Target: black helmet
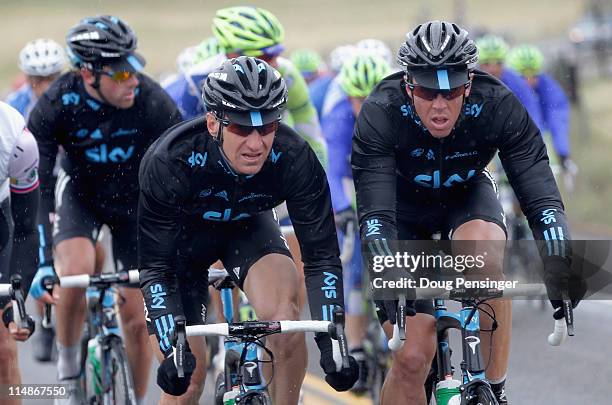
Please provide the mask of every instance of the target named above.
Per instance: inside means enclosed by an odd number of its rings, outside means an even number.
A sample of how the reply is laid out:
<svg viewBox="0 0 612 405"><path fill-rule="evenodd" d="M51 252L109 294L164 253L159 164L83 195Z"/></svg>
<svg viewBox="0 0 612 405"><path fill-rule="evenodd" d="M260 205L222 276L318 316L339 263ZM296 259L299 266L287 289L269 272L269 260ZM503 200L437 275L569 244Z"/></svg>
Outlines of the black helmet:
<svg viewBox="0 0 612 405"><path fill-rule="evenodd" d="M219 67L209 74L203 85L203 100L208 110L227 114L231 121L242 125L257 126L280 120L286 103L287 95L287 87L279 72L264 61L253 57L241 56L237 58L227 60Z"/></svg>
<svg viewBox="0 0 612 405"><path fill-rule="evenodd" d="M137 38L134 32L125 22L114 16L103 15L84 19L69 31L66 37L70 59L74 66L98 69L102 66L108 65L115 70L132 71L140 71L145 63L144 58L135 52L137 45Z"/></svg>
<svg viewBox="0 0 612 405"><path fill-rule="evenodd" d="M434 20L420 25L406 34L406 40L401 46L398 52L397 60L400 65L404 66L409 73L417 77L422 76L419 82L426 87L444 88L453 87L463 84L467 81L467 73L475 67L478 59L477 47L466 30L450 22ZM444 74L439 75L438 71Z"/></svg>

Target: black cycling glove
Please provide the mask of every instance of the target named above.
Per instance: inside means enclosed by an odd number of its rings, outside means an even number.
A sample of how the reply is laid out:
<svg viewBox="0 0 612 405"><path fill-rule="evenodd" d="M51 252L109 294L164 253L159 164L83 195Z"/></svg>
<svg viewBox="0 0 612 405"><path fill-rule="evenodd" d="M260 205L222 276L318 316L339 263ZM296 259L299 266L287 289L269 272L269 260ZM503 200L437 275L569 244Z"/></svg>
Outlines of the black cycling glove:
<svg viewBox="0 0 612 405"><path fill-rule="evenodd" d="M349 355L349 367L337 371L336 363L333 357L333 350L331 338L328 333L317 333L315 337L316 342L321 354L320 365L326 375L325 380L331 387L340 392L349 390L355 383L359 376L359 368L357 363L353 357Z"/></svg>
<svg viewBox="0 0 612 405"><path fill-rule="evenodd" d="M351 206L350 206L336 213L334 217L336 226L345 236L348 231L349 224L352 224L352 230L358 229L357 224L357 216L355 212Z"/></svg>
<svg viewBox="0 0 612 405"><path fill-rule="evenodd" d="M571 299L574 309L586 293L586 283L582 276L573 272L569 264L569 260L565 258L554 256L544 259L544 280L547 290L548 297L555 311L554 318L559 319L563 318L563 294L565 293Z"/></svg>
<svg viewBox="0 0 612 405"><path fill-rule="evenodd" d="M174 354L172 354L163 360L157 370L157 385L166 393L175 396L183 395L187 390L189 386L191 377L196 366L196 360L194 355L189 351L184 351L184 378L179 378L178 375L174 360Z"/></svg>

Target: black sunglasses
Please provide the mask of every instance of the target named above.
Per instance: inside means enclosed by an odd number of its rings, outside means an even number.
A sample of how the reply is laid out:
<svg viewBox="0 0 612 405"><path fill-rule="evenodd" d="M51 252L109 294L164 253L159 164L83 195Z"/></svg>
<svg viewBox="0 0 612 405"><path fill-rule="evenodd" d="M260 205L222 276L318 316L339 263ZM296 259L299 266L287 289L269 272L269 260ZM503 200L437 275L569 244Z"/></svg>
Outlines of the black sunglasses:
<svg viewBox="0 0 612 405"><path fill-rule="evenodd" d="M270 123L259 126L250 126L234 123L229 120L221 118L215 115L216 120L218 121L225 127L230 131L235 134L242 137L246 137L252 133L253 131L257 131L262 136L268 135L274 132L278 129L279 125L279 121L275 121Z"/></svg>
<svg viewBox="0 0 612 405"><path fill-rule="evenodd" d="M418 97L426 100L430 101L434 100L439 93L445 100L451 100L456 98L464 94L465 90L471 85L471 80L462 85L446 90L428 88L416 84L410 83L406 84L407 89L410 89L413 94Z"/></svg>

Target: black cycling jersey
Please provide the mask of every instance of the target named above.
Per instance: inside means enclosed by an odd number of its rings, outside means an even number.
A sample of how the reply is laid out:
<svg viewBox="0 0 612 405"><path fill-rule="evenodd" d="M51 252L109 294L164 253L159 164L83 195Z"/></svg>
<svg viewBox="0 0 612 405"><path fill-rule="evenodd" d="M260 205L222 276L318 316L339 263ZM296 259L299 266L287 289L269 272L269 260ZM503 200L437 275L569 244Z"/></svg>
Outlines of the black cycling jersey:
<svg viewBox="0 0 612 405"><path fill-rule="evenodd" d="M453 197L453 191L486 174L485 169L497 151L510 182L533 231L535 239L549 241L545 255L569 257L569 232L560 195L549 164L545 146L539 131L518 99L500 81L476 69L469 97L465 99L463 116L448 137L437 139L428 133L413 110L413 106L405 90L404 72L399 72L388 76L375 88L365 102L356 123L353 140L352 164L362 236L362 240L397 239L396 215L403 205L409 205L419 201L442 201ZM373 248L381 244L372 244Z"/></svg>
<svg viewBox="0 0 612 405"><path fill-rule="evenodd" d="M326 320L335 306L343 306L342 273L330 195L325 173L314 152L297 133L284 124L279 126L269 157L258 174L248 176L236 174L221 153L219 145L207 131L205 118L197 118L178 125L154 143L143 159L139 175L141 190L138 218L140 281L150 320L163 319L182 314L177 277L177 261L179 256L185 261L184 255L202 256L201 252L190 252L185 246L203 230L222 222L240 222L272 209L285 201L300 245L312 318ZM203 249L215 249L211 243ZM160 342L165 338L158 333Z"/></svg>
<svg viewBox="0 0 612 405"><path fill-rule="evenodd" d="M138 74L139 83L133 107L126 109L119 109L92 98L86 91L79 73L69 72L57 79L36 104L29 117L28 127L35 136L39 145L42 206L40 221L49 230L49 212L53 211L53 191L52 173L59 144L65 149L65 158L61 161L62 167L78 190L79 196L86 204L114 216L129 216L136 206L138 193L138 166L147 148L167 129L181 120L180 114L174 103L160 86L146 75ZM48 248L46 261L51 257ZM45 240L50 240L48 231Z"/></svg>

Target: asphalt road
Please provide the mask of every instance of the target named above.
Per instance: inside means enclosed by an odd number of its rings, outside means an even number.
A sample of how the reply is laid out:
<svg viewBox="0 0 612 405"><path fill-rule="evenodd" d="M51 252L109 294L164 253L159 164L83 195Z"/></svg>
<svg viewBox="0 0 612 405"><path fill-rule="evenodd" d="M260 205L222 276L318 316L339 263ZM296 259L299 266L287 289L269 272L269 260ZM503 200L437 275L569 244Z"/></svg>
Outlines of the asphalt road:
<svg viewBox="0 0 612 405"><path fill-rule="evenodd" d="M612 301L591 301L582 303L576 312L576 337L570 338L562 347L550 347L545 340L552 327L552 317L535 302L514 302L514 313L512 349L508 382L508 394L513 404L528 405L554 404L561 405L579 404L600 405L610 404L612 396L612 385L610 379L612 352ZM308 373L304 388L306 405L333 404L369 404L367 400L356 398L348 394L338 395L322 381L318 361L318 352L312 338L308 338L310 355ZM32 360L30 341L20 345L20 361L23 383L54 383L56 374L54 365L37 363ZM145 404L156 404L159 394L152 371ZM212 396L210 388L212 380L210 376L207 389L200 403L210 405ZM42 404L51 401L29 400L23 404Z"/></svg>

